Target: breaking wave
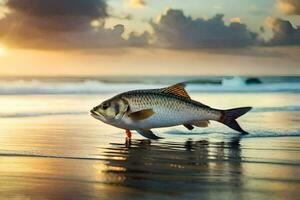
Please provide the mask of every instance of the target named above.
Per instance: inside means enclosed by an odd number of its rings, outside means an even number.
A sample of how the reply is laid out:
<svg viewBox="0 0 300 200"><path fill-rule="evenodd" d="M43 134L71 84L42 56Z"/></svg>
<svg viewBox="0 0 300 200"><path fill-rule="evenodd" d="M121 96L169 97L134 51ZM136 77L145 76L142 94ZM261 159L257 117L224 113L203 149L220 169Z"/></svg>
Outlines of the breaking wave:
<svg viewBox="0 0 300 200"><path fill-rule="evenodd" d="M27 79L0 79L0 95L11 95L48 94L87 94L110 93L114 93L136 89L147 89L164 87L179 82L187 82L187 90L190 92L300 92L300 77L277 77L257 78L235 77L197 77L191 78L183 77L155 78L148 77L143 79L125 78L123 77L120 81L116 78L110 80L102 78L95 78L73 79L60 78L46 79L41 78Z"/></svg>
<svg viewBox="0 0 300 200"><path fill-rule="evenodd" d="M4 82L0 82L1 87L0 90L0 94L10 95L17 94L25 95L28 94L89 94L106 93L110 93L129 90L133 89L143 89L152 88L154 85L128 84L115 84L103 83L98 81L92 80L87 80L83 82L73 82L53 83L43 82L36 80L28 81Z"/></svg>

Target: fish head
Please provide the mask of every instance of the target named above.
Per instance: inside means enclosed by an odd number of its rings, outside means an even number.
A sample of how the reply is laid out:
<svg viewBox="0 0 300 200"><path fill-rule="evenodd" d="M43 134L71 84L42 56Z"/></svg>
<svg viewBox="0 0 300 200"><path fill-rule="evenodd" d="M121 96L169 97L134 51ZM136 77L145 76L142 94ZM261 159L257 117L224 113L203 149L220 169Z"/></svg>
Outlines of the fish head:
<svg viewBox="0 0 300 200"><path fill-rule="evenodd" d="M92 116L97 119L102 121L106 123L112 123L121 120L124 115L127 111L129 106L127 101L123 99L118 97L115 97L108 100L106 100L99 105L95 107L90 111Z"/></svg>

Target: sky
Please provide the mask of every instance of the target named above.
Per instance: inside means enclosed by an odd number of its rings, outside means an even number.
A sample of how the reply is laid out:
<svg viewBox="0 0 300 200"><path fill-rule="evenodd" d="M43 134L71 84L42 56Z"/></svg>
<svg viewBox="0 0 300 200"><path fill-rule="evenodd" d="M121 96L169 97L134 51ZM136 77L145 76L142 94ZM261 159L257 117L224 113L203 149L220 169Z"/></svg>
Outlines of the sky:
<svg viewBox="0 0 300 200"><path fill-rule="evenodd" d="M294 0L188 0L88 0L0 0L0 76L92 76L115 75L300 75L300 0Z"/></svg>

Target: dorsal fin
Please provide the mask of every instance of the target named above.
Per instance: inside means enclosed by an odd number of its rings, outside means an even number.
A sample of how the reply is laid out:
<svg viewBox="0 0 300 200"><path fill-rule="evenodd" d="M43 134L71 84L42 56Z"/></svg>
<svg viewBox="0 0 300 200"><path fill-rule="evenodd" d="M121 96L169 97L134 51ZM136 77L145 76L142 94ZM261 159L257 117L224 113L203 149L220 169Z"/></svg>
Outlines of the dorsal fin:
<svg viewBox="0 0 300 200"><path fill-rule="evenodd" d="M173 94L178 96L186 98L191 100L191 98L185 89L185 83L179 83L168 87L159 89L160 92L165 93ZM210 107L198 101L197 102L198 104L204 107Z"/></svg>
<svg viewBox="0 0 300 200"><path fill-rule="evenodd" d="M179 84L172 85L172 86L160 89L160 92L165 93L169 93L174 94L178 96L184 97L190 99L191 99L186 90L185 89L185 84L183 83L177 83Z"/></svg>

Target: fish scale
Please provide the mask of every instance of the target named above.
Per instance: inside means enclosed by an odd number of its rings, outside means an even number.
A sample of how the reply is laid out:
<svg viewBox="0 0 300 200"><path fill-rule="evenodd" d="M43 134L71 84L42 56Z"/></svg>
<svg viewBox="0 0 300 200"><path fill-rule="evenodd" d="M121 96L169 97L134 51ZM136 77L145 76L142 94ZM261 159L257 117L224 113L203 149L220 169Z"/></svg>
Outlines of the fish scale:
<svg viewBox="0 0 300 200"><path fill-rule="evenodd" d="M208 107L204 107L196 102L192 100L176 96L176 95L160 93L155 91L142 91L133 91L125 93L120 97L124 99L128 102L130 108L130 112L135 112L146 109L152 109L156 113L148 119L142 121L136 122L129 119L125 117L124 120L129 126L133 126L141 128L146 128L165 127L178 125L195 121L212 119L216 120L220 118L220 111Z"/></svg>

